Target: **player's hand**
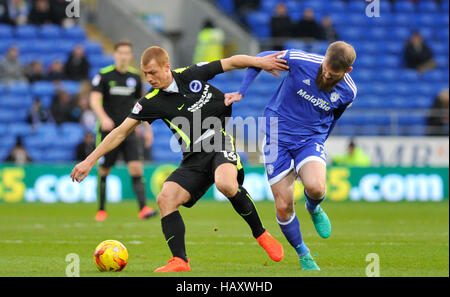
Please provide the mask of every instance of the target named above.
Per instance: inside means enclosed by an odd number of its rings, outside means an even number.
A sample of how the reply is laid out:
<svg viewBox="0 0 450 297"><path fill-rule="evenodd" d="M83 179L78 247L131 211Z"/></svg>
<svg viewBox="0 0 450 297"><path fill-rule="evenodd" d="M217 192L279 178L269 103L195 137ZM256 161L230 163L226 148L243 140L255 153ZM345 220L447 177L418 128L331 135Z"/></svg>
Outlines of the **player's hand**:
<svg viewBox="0 0 450 297"><path fill-rule="evenodd" d="M101 119L101 131L103 131L108 132L113 130L115 126L115 125L111 118L107 117Z"/></svg>
<svg viewBox="0 0 450 297"><path fill-rule="evenodd" d="M237 102L241 100L242 99L242 95L241 94L237 92L232 92L234 93L227 93L225 94L225 98L224 102L225 106L229 106L235 102Z"/></svg>
<svg viewBox="0 0 450 297"><path fill-rule="evenodd" d="M260 68L274 75L274 76L278 76L278 72L276 71L285 71L289 70L289 66L285 64L288 62L280 57L285 53L283 52L278 52L262 57L260 57Z"/></svg>
<svg viewBox="0 0 450 297"><path fill-rule="evenodd" d="M73 169L70 176L73 182L74 181L80 182L82 181L87 177L93 166L93 164L92 164L86 160L84 160L76 165Z"/></svg>

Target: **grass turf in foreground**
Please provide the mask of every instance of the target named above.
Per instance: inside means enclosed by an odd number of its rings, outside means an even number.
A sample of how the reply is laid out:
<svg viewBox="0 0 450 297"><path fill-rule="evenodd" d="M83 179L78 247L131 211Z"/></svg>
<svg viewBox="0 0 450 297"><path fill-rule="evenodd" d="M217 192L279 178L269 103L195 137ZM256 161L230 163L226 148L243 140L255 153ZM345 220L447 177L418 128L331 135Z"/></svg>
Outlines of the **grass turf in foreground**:
<svg viewBox="0 0 450 297"><path fill-rule="evenodd" d="M151 271L165 264L171 255L163 237L159 217L144 221L137 220L137 204L133 201L108 205L108 219L104 222L94 222L96 204L0 204L0 276L65 276L67 254L75 253L80 256L80 276L239 276L365 276L367 253L378 253L380 260L380 276L449 276L449 202L435 203L410 203L324 202L323 207L331 219L333 230L330 239L320 239L301 201L296 207L302 230L303 237L312 254L318 254L316 260L322 271L317 272L300 271L297 256L282 234L275 220L273 202L256 203L264 224L271 234L281 241L285 249L285 257L280 263L273 262L251 236L250 229L228 202L201 201L192 209L181 208L186 227L186 242L188 256L191 260L191 272L168 274L156 274ZM125 244L129 252L129 262L124 271L117 273L104 273L97 271L93 261L93 252L97 244L106 239L116 239Z"/></svg>

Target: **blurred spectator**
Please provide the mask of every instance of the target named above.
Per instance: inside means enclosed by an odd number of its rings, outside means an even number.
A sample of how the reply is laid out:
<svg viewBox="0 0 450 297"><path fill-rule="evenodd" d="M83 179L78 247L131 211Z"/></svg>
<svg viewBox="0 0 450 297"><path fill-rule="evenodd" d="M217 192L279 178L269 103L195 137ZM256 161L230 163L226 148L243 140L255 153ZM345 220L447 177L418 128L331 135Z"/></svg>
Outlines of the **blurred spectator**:
<svg viewBox="0 0 450 297"><path fill-rule="evenodd" d="M65 0L52 0L50 3L50 7L52 22L55 24L60 25L65 27L69 27L73 26L74 22L74 18L68 18L66 14L66 8L69 3Z"/></svg>
<svg viewBox="0 0 450 297"><path fill-rule="evenodd" d="M28 154L25 148L23 147L22 142L20 137L17 137L17 140L16 145L12 150L10 154L6 159L6 162L11 162L17 165L21 166L26 164L27 163L31 162L31 159Z"/></svg>
<svg viewBox="0 0 450 297"><path fill-rule="evenodd" d="M293 30L293 23L290 17L289 17L286 5L283 3L278 3L275 9L275 12L271 19L270 25L271 31L271 37L276 39L294 37ZM283 40L274 40L273 46L275 50L283 50Z"/></svg>
<svg viewBox="0 0 450 297"><path fill-rule="evenodd" d="M435 61L433 59L433 54L431 50L425 42L423 38L419 32L414 32L406 43L404 50L404 57L407 67L410 68L415 69L421 73L428 70L432 69L436 67Z"/></svg>
<svg viewBox="0 0 450 297"><path fill-rule="evenodd" d="M135 130L139 145L144 153L144 160L147 161L151 161L152 159L150 147L152 146L154 138L153 132L151 126L146 124L141 124Z"/></svg>
<svg viewBox="0 0 450 297"><path fill-rule="evenodd" d="M27 118L27 122L31 124L32 127L36 127L39 123L46 122L53 122L53 118L49 110L42 106L41 102L39 98L36 98L33 103L30 110L29 114Z"/></svg>
<svg viewBox="0 0 450 297"><path fill-rule="evenodd" d="M311 8L305 8L304 12L303 13L303 17L298 23L296 26L295 35L297 37L303 38L307 38L320 39L321 37L322 31L321 27L315 20L315 13L313 9Z"/></svg>
<svg viewBox="0 0 450 297"><path fill-rule="evenodd" d="M81 84L80 91L77 95L75 99L76 103L76 109L78 109L77 113L79 113L79 122L87 131L94 132L96 127L97 122L97 118L94 112L91 110L89 102L89 96L91 89L91 83L87 81Z"/></svg>
<svg viewBox="0 0 450 297"><path fill-rule="evenodd" d="M42 63L38 61L33 61L33 62L29 64L27 68L25 70L25 75L30 83L32 83L36 81L44 80L45 78L45 74L44 72Z"/></svg>
<svg viewBox="0 0 450 297"><path fill-rule="evenodd" d="M10 18L9 15L8 0L0 0L0 23L9 24L11 24L12 23Z"/></svg>
<svg viewBox="0 0 450 297"><path fill-rule="evenodd" d="M10 83L16 81L25 81L26 79L22 66L19 59L19 51L17 47L13 46L8 49L8 50L4 58L0 62L0 81L6 83Z"/></svg>
<svg viewBox="0 0 450 297"><path fill-rule="evenodd" d="M234 0L234 6L236 10L236 13L241 23L245 24L246 22L246 17L248 13L259 9L260 5L260 0Z"/></svg>
<svg viewBox="0 0 450 297"><path fill-rule="evenodd" d="M48 73L46 79L52 81L65 80L66 78L64 71L64 66L61 61L57 60L53 62L50 65Z"/></svg>
<svg viewBox="0 0 450 297"><path fill-rule="evenodd" d="M83 140L76 148L76 161L83 161L95 148L95 141L93 133L87 132Z"/></svg>
<svg viewBox="0 0 450 297"><path fill-rule="evenodd" d="M50 8L50 4L48 0L35 0L34 3L33 7L29 15L29 23L36 25L40 25L53 23L52 22L52 16Z"/></svg>
<svg viewBox="0 0 450 297"><path fill-rule="evenodd" d="M78 81L88 79L90 65L85 55L85 51L82 45L77 45L72 52L69 57L64 67L64 72L67 79L72 80Z"/></svg>
<svg viewBox="0 0 450 297"><path fill-rule="evenodd" d="M436 97L432 106L431 111L428 117L427 121L428 131L427 135L444 136L449 136L449 89L444 87Z"/></svg>
<svg viewBox="0 0 450 297"><path fill-rule="evenodd" d="M324 16L321 21L321 39L329 42L333 42L339 39L336 31L333 25L331 18L328 16Z"/></svg>
<svg viewBox="0 0 450 297"><path fill-rule="evenodd" d="M22 25L27 23L28 13L29 13L29 9L27 1L23 0L4 0L2 5L0 1L0 19L2 19L1 15L4 13L6 15L7 23L14 25Z"/></svg>
<svg viewBox="0 0 450 297"><path fill-rule="evenodd" d="M338 166L361 167L368 167L372 164L370 158L363 150L356 146L353 140L351 140L348 146L348 150L346 154L339 155L335 155L332 159L333 164Z"/></svg>
<svg viewBox="0 0 450 297"><path fill-rule="evenodd" d="M74 108L73 103L69 95L66 91L62 90L58 90L55 95L52 102L51 109L51 115L53 116L55 123L59 125L64 122L70 122L77 121L76 114L75 115L72 113Z"/></svg>
<svg viewBox="0 0 450 297"><path fill-rule="evenodd" d="M225 35L224 31L220 28L215 27L211 20L206 20L203 25L202 29L199 33L197 39L197 44L195 49L193 63L206 62L210 62L215 60L219 60L224 58L224 43Z"/></svg>

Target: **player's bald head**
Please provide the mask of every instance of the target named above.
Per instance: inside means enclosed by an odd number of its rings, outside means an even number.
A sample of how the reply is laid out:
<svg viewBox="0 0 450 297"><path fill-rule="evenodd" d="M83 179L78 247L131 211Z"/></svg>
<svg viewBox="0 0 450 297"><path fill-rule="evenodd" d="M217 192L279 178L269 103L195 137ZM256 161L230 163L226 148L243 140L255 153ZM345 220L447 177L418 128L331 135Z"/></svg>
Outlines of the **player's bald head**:
<svg viewBox="0 0 450 297"><path fill-rule="evenodd" d="M340 71L346 71L352 66L356 59L356 52L352 45L342 41L336 41L331 44L328 48L325 55L327 62L333 70Z"/></svg>
<svg viewBox="0 0 450 297"><path fill-rule="evenodd" d="M170 64L169 56L167 52L162 48L158 46L153 46L146 49L141 56L141 67L147 65L153 60L161 67L163 67L168 64Z"/></svg>

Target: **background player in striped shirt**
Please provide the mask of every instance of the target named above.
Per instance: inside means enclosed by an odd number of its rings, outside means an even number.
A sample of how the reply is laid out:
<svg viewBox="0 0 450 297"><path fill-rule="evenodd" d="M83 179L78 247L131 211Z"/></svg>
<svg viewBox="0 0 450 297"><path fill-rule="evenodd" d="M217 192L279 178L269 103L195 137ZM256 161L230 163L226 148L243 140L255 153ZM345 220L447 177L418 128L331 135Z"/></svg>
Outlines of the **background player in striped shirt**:
<svg viewBox="0 0 450 297"><path fill-rule="evenodd" d="M319 205L324 200L326 191L326 154L324 150L324 144L342 113L351 105L357 94L357 88L349 74L357 55L352 46L341 41L330 44L325 56L311 54L298 50L286 50L281 58L286 59L290 71L265 108L264 115L266 119L266 138L264 142L264 148L266 172L276 203L276 218L284 235L297 252L303 270L320 270L302 239L299 222L294 209L294 182L297 176L305 187L306 206L318 233L323 238L328 238L331 234L331 224L328 217ZM248 87L261 70L250 67L239 92L226 94L224 102L228 105L240 100L245 94ZM274 52L267 51L257 56L264 56Z"/></svg>

